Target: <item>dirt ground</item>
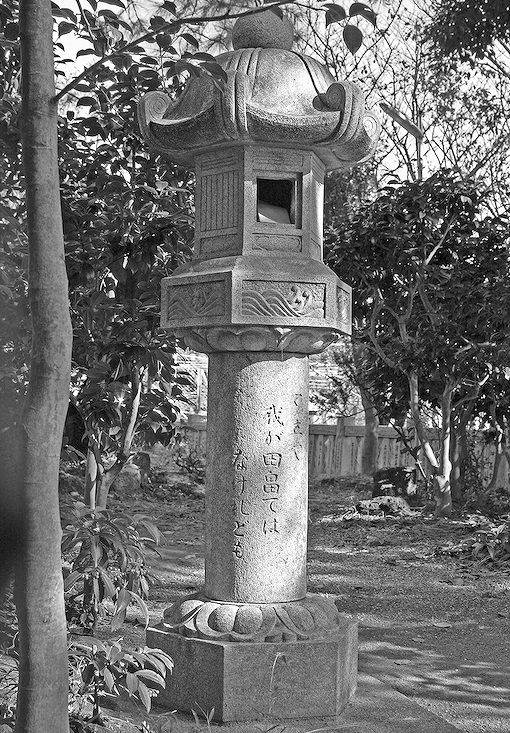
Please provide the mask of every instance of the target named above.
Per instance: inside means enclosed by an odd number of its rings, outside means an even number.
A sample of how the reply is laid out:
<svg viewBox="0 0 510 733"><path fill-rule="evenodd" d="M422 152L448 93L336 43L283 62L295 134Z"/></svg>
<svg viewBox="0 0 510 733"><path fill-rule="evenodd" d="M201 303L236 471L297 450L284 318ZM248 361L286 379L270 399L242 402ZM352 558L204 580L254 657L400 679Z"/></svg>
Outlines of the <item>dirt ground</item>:
<svg viewBox="0 0 510 733"><path fill-rule="evenodd" d="M360 668L385 682L466 733L510 733L510 567L495 569L474 561L437 553L438 548L457 543L474 531L466 520L435 520L419 513L412 517L345 520L345 511L361 498L369 496L356 482L344 481L311 485L308 555L309 592L332 595L341 611L355 616L359 619ZM152 621L157 623L170 602L199 588L203 582L203 545L204 499L190 492L192 487L185 484L169 486L164 474L159 473L150 496L133 502L132 509L151 515L165 536L160 558L153 558L152 567L157 579L152 589L149 605ZM143 642L141 627L132 626L130 643Z"/></svg>
<svg viewBox="0 0 510 733"><path fill-rule="evenodd" d="M316 483L310 487L310 511L308 553L309 592L332 595L340 610L359 619L360 668L385 682L466 733L510 733L510 567L493 569L478 562L438 553L437 548L456 543L474 531L465 519L436 520L419 512L410 517L373 519L345 519L345 511L369 492L354 481ZM169 466L160 466L153 474L152 488L133 497L111 497L110 508L150 515L165 537L158 556L150 558L155 579L148 604L152 623L160 622L164 609L177 598L197 590L203 583L204 500L199 489L183 476L169 473ZM122 638L126 647L144 646L144 630L133 607L123 628L113 635L104 624L96 635L110 639ZM113 714L139 725L146 719L153 732L165 714L156 704L149 718L130 703L122 700L113 704Z"/></svg>

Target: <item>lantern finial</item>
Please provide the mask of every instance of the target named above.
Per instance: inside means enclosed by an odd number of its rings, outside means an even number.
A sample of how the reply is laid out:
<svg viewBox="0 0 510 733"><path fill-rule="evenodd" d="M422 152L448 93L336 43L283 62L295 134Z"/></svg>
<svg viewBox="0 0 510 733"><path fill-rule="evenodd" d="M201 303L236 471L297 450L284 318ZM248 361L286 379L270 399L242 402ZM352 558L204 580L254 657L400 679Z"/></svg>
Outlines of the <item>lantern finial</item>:
<svg viewBox="0 0 510 733"><path fill-rule="evenodd" d="M232 42L235 50L247 48L276 48L290 51L293 45L294 29L292 22L282 14L273 10L268 10L264 12L257 13L238 18L233 28L232 35Z"/></svg>

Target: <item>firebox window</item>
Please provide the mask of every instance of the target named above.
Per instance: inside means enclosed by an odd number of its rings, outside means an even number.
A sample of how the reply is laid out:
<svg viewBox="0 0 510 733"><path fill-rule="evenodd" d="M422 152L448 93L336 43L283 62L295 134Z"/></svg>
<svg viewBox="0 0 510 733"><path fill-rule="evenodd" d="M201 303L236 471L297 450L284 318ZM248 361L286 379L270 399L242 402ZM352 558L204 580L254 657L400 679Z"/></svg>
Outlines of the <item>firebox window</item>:
<svg viewBox="0 0 510 733"><path fill-rule="evenodd" d="M257 221L281 224L297 224L296 215L297 181L294 179L269 179L257 178Z"/></svg>

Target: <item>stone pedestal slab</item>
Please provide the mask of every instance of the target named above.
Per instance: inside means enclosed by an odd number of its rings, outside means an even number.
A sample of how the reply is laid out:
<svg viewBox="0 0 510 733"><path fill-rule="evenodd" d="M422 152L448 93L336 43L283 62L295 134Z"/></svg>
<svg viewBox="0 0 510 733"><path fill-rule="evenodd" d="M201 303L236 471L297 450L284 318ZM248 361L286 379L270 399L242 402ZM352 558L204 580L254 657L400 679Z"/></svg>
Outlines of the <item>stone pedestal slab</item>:
<svg viewBox="0 0 510 733"><path fill-rule="evenodd" d="M237 643L188 638L166 631L162 626L147 630L147 643L168 653L174 661L174 672L167 680L167 687L158 697L158 703L187 712L208 713L214 708L214 720L221 722L255 720L270 718L285 719L308 718L316 716L338 716L355 693L357 665L357 621L341 615L338 627L329 637L305 641L274 643Z"/></svg>

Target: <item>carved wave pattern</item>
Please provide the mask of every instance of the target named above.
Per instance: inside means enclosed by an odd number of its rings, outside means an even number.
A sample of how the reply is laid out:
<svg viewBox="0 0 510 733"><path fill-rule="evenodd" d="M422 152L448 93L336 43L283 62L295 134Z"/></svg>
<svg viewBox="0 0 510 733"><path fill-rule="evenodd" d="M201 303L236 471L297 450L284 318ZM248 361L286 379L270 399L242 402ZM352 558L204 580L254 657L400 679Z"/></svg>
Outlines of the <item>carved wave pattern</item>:
<svg viewBox="0 0 510 733"><path fill-rule="evenodd" d="M204 316L219 316L224 314L225 308L223 286L207 286L200 289L191 286L187 287L183 286L174 289L176 291L171 293L167 308L167 319L174 320L188 318L194 318Z"/></svg>
<svg viewBox="0 0 510 733"><path fill-rule="evenodd" d="M250 288L242 289L242 314L252 316L295 318L307 317L312 318L324 318L324 301L323 288L321 292L322 297L318 297L318 293L314 292L314 286L301 288L294 284L288 288L288 295L274 288L268 288L262 291Z"/></svg>
<svg viewBox="0 0 510 733"><path fill-rule="evenodd" d="M247 642L289 642L323 637L328 635L339 626L339 613L333 601L320 596L310 595L298 601L269 604L242 604L214 601L198 593L179 601L164 612L163 625L165 629L183 636L222 641Z"/></svg>

